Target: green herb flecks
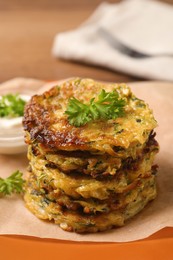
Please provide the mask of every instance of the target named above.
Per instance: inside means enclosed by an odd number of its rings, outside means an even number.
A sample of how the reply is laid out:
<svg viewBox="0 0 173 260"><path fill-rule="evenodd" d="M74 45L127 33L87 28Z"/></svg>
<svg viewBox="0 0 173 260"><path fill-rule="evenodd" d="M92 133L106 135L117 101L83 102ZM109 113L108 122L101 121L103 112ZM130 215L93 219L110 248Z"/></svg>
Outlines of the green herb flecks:
<svg viewBox="0 0 173 260"><path fill-rule="evenodd" d="M14 117L23 116L24 111L24 107L26 103L19 95L20 94L8 94L0 97L0 117L10 117L10 118Z"/></svg>
<svg viewBox="0 0 173 260"><path fill-rule="evenodd" d="M18 170L12 174L8 177L6 179L0 178L0 195L4 196L7 195L11 195L13 193L19 193L23 192L23 185L25 181L24 180L22 177L23 174Z"/></svg>
<svg viewBox="0 0 173 260"><path fill-rule="evenodd" d="M124 112L125 100L120 98L118 93L115 89L111 92L106 92L103 88L98 96L97 102L96 100L95 102L95 98L92 98L88 104L84 104L74 97L70 98L68 104L67 109L65 112L68 116L69 123L77 127L84 125L89 122L95 120L101 119L104 120L115 119L119 117L123 116Z"/></svg>

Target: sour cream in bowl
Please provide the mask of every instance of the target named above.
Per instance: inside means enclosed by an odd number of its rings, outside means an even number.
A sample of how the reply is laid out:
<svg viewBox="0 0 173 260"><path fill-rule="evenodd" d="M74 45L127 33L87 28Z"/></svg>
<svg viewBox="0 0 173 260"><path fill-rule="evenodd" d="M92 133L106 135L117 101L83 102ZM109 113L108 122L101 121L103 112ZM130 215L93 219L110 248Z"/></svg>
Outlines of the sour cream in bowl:
<svg viewBox="0 0 173 260"><path fill-rule="evenodd" d="M15 107L14 110L14 114L4 115L3 114L4 109L3 106L0 106L0 154L15 154L25 152L27 148L24 141L24 133L22 125L22 121L23 117L16 114L15 116ZM25 94L19 94L18 97L25 102L27 102L30 100L30 96ZM0 95L0 105L2 100L5 95ZM8 100L6 100L6 105L8 108ZM10 107L10 103L9 101L9 105ZM11 94L14 95L16 94Z"/></svg>
<svg viewBox="0 0 173 260"><path fill-rule="evenodd" d="M25 145L24 138L24 133L22 125L22 120L23 114L19 115L3 115L3 110L1 106L0 108L0 154L13 154L22 153L27 151L27 145ZM4 95L10 94L14 95L18 93L20 98L27 102L30 100L31 96L35 95L38 91L45 83L44 81L30 78L26 78L18 77L20 78L15 78L2 83L0 83L0 98L1 100ZM15 106L13 106L14 110L16 110Z"/></svg>

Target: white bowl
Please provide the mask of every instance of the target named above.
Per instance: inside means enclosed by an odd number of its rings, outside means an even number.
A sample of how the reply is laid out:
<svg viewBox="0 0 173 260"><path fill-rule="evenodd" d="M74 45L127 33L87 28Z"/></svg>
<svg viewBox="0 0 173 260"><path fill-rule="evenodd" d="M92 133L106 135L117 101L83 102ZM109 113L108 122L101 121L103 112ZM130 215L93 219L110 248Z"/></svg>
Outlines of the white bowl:
<svg viewBox="0 0 173 260"><path fill-rule="evenodd" d="M0 118L0 154L14 154L21 153L26 151L27 147L24 141L24 133L22 125L22 117L17 117L15 118ZM27 96L28 101L29 100L31 96Z"/></svg>
<svg viewBox="0 0 173 260"><path fill-rule="evenodd" d="M27 151L27 146L24 141L24 133L22 123L22 117L16 117L18 118L13 118L9 119L5 118L0 118L0 154L15 154L22 153ZM32 95L36 93L37 91L44 83L43 81L21 78L17 78L1 84L0 85L0 96L11 93L12 94L18 93L21 97L23 100L28 101Z"/></svg>
<svg viewBox="0 0 173 260"><path fill-rule="evenodd" d="M27 146L24 141L24 136L22 133L21 136L15 137L0 137L0 154L14 154L23 153L27 151Z"/></svg>

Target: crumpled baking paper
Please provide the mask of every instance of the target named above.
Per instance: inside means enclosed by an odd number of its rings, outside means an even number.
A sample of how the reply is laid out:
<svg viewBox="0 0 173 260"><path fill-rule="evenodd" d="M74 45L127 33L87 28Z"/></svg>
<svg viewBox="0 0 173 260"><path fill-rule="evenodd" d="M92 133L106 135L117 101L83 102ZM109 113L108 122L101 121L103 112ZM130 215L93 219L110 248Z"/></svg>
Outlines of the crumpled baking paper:
<svg viewBox="0 0 173 260"><path fill-rule="evenodd" d="M154 113L159 125L156 130L157 134L157 139L160 145L160 152L156 158L156 162L159 166L157 181L158 185L158 195L156 199L147 205L145 209L131 220L127 222L124 227L114 229L110 231L93 234L77 234L63 231L56 225L50 222L41 220L34 216L25 206L22 196L18 195L14 195L10 197L0 198L0 234L12 234L32 236L44 238L49 238L73 241L113 242L124 242L137 240L145 238L165 227L173 227L173 115L173 83L155 82L140 82L136 83L128 83L134 93L140 98L148 102ZM26 154L22 154L20 155L0 155L0 176L5 177L9 175L17 169L26 172L27 162ZM50 84L42 88L44 89L49 88Z"/></svg>

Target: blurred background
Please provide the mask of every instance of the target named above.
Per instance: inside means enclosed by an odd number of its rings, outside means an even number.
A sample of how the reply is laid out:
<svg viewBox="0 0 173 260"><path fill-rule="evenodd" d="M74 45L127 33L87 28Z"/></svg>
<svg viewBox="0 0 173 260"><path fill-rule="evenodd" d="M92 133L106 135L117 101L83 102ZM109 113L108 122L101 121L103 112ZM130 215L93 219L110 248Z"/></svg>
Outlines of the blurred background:
<svg viewBox="0 0 173 260"><path fill-rule="evenodd" d="M132 76L116 71L95 66L83 64L79 62L66 61L61 59L57 59L52 56L51 51L54 37L57 33L75 29L91 15L96 8L102 1L100 0L71 0L37 0L33 1L29 0L0 0L0 82L4 81L17 76L30 77L47 80L54 80L66 78L74 76L87 77L106 81L125 82L129 81L142 80L144 79ZM173 0L164 0L160 1L173 5ZM111 0L107 2L114 3L120 2L122 1Z"/></svg>

